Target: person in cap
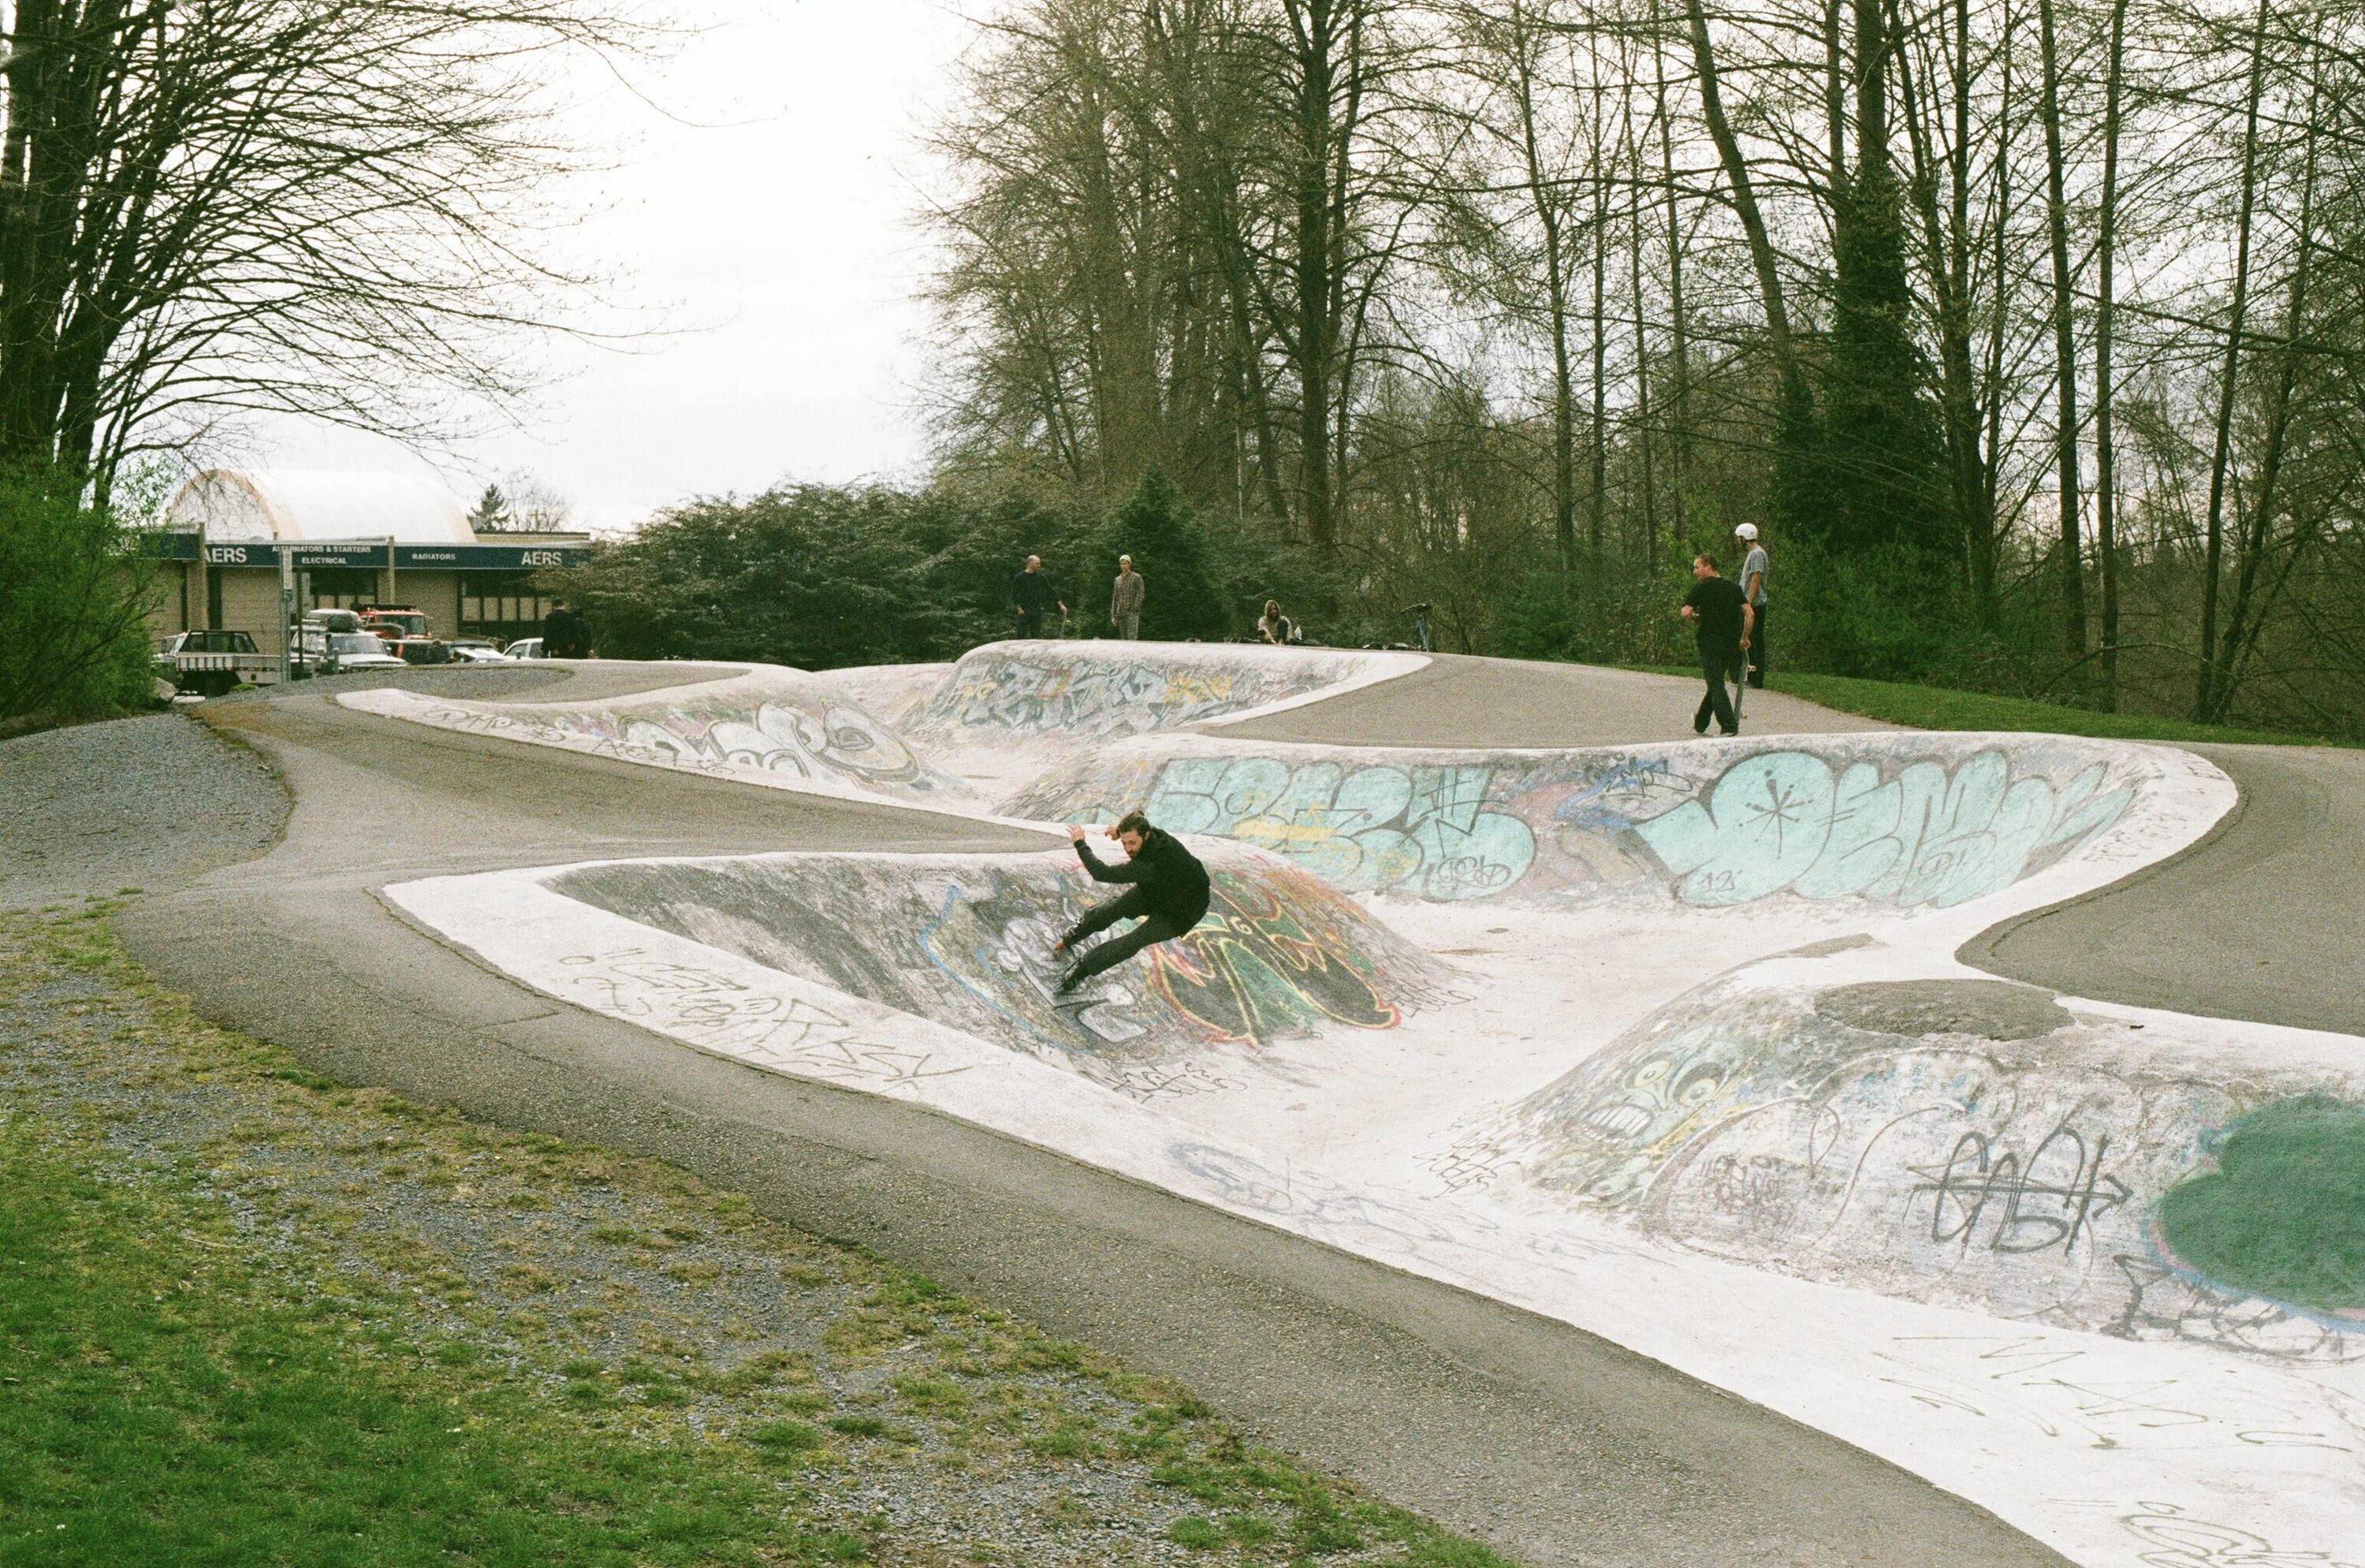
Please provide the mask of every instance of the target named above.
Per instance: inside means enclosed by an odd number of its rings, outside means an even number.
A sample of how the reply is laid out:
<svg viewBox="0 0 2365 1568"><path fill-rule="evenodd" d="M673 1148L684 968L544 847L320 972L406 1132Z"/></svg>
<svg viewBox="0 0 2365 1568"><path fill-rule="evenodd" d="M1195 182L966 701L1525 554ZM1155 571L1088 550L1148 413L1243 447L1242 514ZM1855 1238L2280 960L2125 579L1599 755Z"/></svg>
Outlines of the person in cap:
<svg viewBox="0 0 2365 1568"><path fill-rule="evenodd" d="M1123 920L1137 919L1140 923L1121 936L1104 942L1075 960L1057 988L1062 996L1073 991L1086 980L1127 959L1155 943L1174 939L1192 931L1207 913L1212 887L1206 868L1176 837L1152 826L1143 813L1136 810L1104 831L1125 849L1128 859L1117 864L1104 863L1092 852L1084 827L1070 826L1069 833L1080 860L1094 882L1131 884L1126 892L1093 907L1052 946L1055 955L1070 953L1077 944Z"/></svg>
<svg viewBox="0 0 2365 1568"><path fill-rule="evenodd" d="M1110 620L1120 640L1138 640L1140 616L1146 598L1146 580L1134 569L1130 554L1120 554L1118 561L1118 572L1114 583Z"/></svg>
<svg viewBox="0 0 2365 1568"><path fill-rule="evenodd" d="M1738 580L1743 596L1751 610L1752 628L1745 646L1749 654L1748 684L1754 689L1764 689L1766 671L1766 634L1768 556L1755 525L1744 522L1736 527L1735 537L1744 554Z"/></svg>

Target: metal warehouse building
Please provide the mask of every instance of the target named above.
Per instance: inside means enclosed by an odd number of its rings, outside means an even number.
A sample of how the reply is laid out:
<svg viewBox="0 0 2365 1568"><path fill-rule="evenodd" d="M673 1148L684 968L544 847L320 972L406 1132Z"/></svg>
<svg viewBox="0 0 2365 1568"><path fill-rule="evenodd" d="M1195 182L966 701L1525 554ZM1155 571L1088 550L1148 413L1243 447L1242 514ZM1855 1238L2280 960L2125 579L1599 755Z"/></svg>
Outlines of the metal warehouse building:
<svg viewBox="0 0 2365 1568"><path fill-rule="evenodd" d="M200 473L182 485L165 509L164 528L151 544L166 576L154 628L159 635L192 629L246 631L263 653L278 654L283 555L297 585L299 609L344 608L365 603L413 606L426 613L431 635L510 639L538 634L548 604L529 584L539 570L580 565L588 555L588 534L501 532L480 540L459 499L430 478L400 473L219 468Z"/></svg>

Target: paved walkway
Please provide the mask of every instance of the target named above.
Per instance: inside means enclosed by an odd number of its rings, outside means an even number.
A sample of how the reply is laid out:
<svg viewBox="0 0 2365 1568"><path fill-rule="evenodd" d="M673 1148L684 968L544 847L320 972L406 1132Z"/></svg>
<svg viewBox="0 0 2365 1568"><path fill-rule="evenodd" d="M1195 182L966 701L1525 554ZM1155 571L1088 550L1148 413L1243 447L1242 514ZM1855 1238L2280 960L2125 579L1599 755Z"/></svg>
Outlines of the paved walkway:
<svg viewBox="0 0 2365 1568"><path fill-rule="evenodd" d="M1471 747L1576 746L1691 737L1690 722L1704 689L1700 680L1605 667L1437 655L1430 666L1417 672L1261 720L1224 727L1220 733L1239 738L1338 745L1391 745ZM1774 692L1749 691L1742 711L1743 736L1882 730L1892 726Z"/></svg>
<svg viewBox="0 0 2365 1568"><path fill-rule="evenodd" d="M135 906L118 923L134 953L221 1020L286 1044L324 1071L541 1130L660 1156L749 1193L768 1210L820 1233L852 1240L1152 1372L1176 1376L1246 1427L1531 1563L1803 1568L1861 1563L2004 1567L2061 1561L1987 1514L1883 1462L1564 1325L1354 1259L907 1104L748 1070L525 990L392 914L374 890L423 874L622 855L845 847L981 850L1038 848L1035 836L929 814L807 797L397 723L302 695L211 706L207 717L258 746L280 770L296 800L284 841L272 853ZM1552 739L1497 716L1440 737L1485 745ZM1584 695L1585 681L1556 674L1526 701L1539 727L1550 698Z"/></svg>
<svg viewBox="0 0 2365 1568"><path fill-rule="evenodd" d="M1960 949L1963 961L2000 974L2098 1000L2365 1036L2365 751L2315 747L2193 746L2233 778L2243 796L2236 816L2187 853L2083 898L2006 923Z"/></svg>

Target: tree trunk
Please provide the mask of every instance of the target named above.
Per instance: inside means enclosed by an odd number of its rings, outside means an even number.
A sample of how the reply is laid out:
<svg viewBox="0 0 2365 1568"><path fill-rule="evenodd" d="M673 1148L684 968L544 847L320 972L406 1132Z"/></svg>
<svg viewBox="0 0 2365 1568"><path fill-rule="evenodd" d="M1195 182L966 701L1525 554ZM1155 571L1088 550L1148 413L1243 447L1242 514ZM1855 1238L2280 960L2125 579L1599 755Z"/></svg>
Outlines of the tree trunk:
<svg viewBox="0 0 2365 1568"><path fill-rule="evenodd" d="M2207 512L2200 633L2200 663L2193 711L2195 722L2207 723L2218 711L2215 652L2224 543L2224 513L2241 349L2246 328L2252 228L2259 175L2259 121L2264 84L2266 35L2272 0L2261 0L2251 36L2248 77L2245 99L2240 194L2236 223L2235 272L2214 431Z"/></svg>
<svg viewBox="0 0 2365 1568"><path fill-rule="evenodd" d="M2217 668L2214 680L2214 721L2223 722L2230 710L2249 648L2254 646L2264 607L2252 615L2259 577L2270 547L2295 386L2303 354L2315 243L2313 232L2318 167L2319 103L2312 92L2305 124L2301 199L2296 229L2296 250L2287 298L2276 382L2270 404L2258 477L2249 504L2249 516L2237 542L2236 585L2224 631L2214 655Z"/></svg>
<svg viewBox="0 0 2365 1568"><path fill-rule="evenodd" d="M1574 442L1574 396L1563 214L1560 198L1543 162L1536 123L1531 40L1523 0L1512 0L1514 81L1529 192L1545 242L1546 299L1553 363L1553 409L1552 444L1554 541L1564 583L1574 580L1576 555Z"/></svg>
<svg viewBox="0 0 2365 1568"><path fill-rule="evenodd" d="M2116 711L2119 693L2119 585L2117 549L2118 497L2116 474L2114 370L2115 287L2119 156L2123 127L2124 50L2127 0L2113 0L2107 50L2103 120L2103 166L2098 220L2098 293L2095 334L2095 440L2097 462L2098 554L2101 580L2101 631L2097 705L2105 711Z"/></svg>
<svg viewBox="0 0 2365 1568"><path fill-rule="evenodd" d="M2060 108L2061 77L2054 0L2038 0L2041 66L2040 111L2046 140L2048 225L2053 281L2052 320L2056 364L2057 422L2056 446L2060 608L2063 622L2063 653L2069 667L2077 668L2087 654L2087 627L2082 558L2074 305L2075 277L2069 256L2065 162Z"/></svg>

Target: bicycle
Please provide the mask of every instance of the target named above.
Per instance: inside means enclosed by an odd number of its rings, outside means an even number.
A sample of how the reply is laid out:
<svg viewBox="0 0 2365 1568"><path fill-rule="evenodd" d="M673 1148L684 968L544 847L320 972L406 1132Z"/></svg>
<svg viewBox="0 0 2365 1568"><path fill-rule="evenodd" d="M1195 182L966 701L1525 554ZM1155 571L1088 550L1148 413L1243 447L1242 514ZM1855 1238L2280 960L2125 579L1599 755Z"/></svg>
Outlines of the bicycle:
<svg viewBox="0 0 2365 1568"><path fill-rule="evenodd" d="M1424 652L1431 652L1429 616L1432 607L1429 602L1419 602L1407 607L1404 612L1413 616L1415 634L1419 649Z"/></svg>

